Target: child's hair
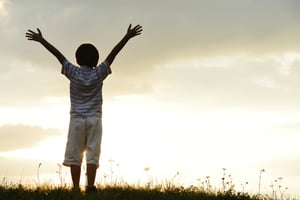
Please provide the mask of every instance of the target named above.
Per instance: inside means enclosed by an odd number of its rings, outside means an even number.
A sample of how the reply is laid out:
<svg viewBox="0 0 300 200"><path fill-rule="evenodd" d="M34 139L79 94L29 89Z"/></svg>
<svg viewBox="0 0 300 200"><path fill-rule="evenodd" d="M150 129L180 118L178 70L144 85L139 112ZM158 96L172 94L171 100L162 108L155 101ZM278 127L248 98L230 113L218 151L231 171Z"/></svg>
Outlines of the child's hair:
<svg viewBox="0 0 300 200"><path fill-rule="evenodd" d="M96 67L98 63L99 55L97 48L93 45L88 43L83 43L85 44L81 44L76 51L76 55L75 53L77 63L81 66L83 65L87 66L91 68Z"/></svg>

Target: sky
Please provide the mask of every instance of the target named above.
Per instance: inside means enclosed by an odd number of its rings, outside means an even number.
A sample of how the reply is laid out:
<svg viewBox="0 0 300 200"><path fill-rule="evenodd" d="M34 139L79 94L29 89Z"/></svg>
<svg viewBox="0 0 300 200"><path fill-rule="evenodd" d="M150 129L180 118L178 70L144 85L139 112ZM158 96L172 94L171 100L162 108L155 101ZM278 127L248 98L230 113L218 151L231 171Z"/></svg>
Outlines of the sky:
<svg viewBox="0 0 300 200"><path fill-rule="evenodd" d="M83 1L75 0L53 1L39 0L0 0L0 36L1 40L0 57L0 88L2 92L0 100L0 176L9 182L15 180L20 182L37 181L37 169L40 163L39 174L51 175L50 182L58 179L57 172L63 159L69 120L69 84L67 79L60 74L60 63L38 43L26 40L25 33L28 29L40 28L44 37L61 51L71 62L75 63L75 50L82 43L91 42L98 48L101 62L125 34L129 23L143 25L143 34L129 41L112 65L113 74L104 81L103 134L101 158L97 181L101 181L105 177L131 182L148 181L149 177L162 182L167 179L186 185L201 185L208 176L214 187L221 188L224 169L227 181L232 177L236 190L257 193L261 174L261 193L271 194L273 189L279 193L299 196L300 166L300 88L300 0L166 0L162 1L126 0L93 0ZM68 169L62 167L64 178L68 180Z"/></svg>

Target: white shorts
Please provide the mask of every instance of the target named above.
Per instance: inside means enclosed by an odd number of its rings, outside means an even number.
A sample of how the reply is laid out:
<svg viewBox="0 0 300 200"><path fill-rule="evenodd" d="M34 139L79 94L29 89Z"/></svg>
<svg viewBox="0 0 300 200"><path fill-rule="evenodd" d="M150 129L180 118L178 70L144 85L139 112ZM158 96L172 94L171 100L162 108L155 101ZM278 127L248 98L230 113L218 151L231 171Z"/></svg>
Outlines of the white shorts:
<svg viewBox="0 0 300 200"><path fill-rule="evenodd" d="M86 164L95 164L99 167L99 160L101 148L102 130L102 122L101 118L95 117L89 117L83 118L71 117L69 127L68 138L66 146L65 157L63 165L67 166L76 165L80 166L82 163L84 152L86 156Z"/></svg>

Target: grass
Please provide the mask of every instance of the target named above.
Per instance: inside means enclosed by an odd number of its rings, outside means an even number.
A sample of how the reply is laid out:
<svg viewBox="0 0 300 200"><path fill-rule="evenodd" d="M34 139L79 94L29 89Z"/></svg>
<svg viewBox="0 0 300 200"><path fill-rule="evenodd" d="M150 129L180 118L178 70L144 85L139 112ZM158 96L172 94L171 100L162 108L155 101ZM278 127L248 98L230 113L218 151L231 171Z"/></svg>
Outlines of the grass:
<svg viewBox="0 0 300 200"><path fill-rule="evenodd" d="M80 199L91 200L97 199L106 200L295 200L282 191L281 179L276 180L277 185L272 183L272 192L270 195L260 194L260 190L261 174L266 171L261 169L259 176L259 193L252 195L244 191L245 184L243 187L243 192L240 192L235 189L235 185L232 181L231 175L226 175L226 169L223 167L222 187L218 189L212 186L210 182L210 177L208 176L200 180L198 186L183 187L176 181L179 175L179 171L169 180L159 183L156 182L149 174L149 168L144 169L147 174L148 180L144 185L139 184L131 185L122 180L116 179L113 175L113 168L111 164L110 168L111 176L110 178L105 175L105 179L101 181L101 185L97 184L98 191L94 193L89 194L84 191L73 191L70 186L67 185L63 178L60 164L58 172L60 184L56 185L51 183L40 184L39 173L41 163L39 163L37 171L37 181L34 185L26 184L8 184L6 178L3 179L2 184L0 184L0 200L82 200Z"/></svg>
<svg viewBox="0 0 300 200"><path fill-rule="evenodd" d="M258 196L251 196L245 193L225 192L212 192L204 191L198 188L190 188L176 187L164 188L160 186L152 188L136 186L124 185L119 185L100 187L97 193L87 194L83 191L73 191L69 188L63 187L57 187L46 185L42 187L36 188L31 188L21 185L5 187L0 187L0 200L72 200L78 200L82 199L91 200L97 199L106 200L200 200L228 200L226 199L235 200L258 200L264 198L258 198Z"/></svg>

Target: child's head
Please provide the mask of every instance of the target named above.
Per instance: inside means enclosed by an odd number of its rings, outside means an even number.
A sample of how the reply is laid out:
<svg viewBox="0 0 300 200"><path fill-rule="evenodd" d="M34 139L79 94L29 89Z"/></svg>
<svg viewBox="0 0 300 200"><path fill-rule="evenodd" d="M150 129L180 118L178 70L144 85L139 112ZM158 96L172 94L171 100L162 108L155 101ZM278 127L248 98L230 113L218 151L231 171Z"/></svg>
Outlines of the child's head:
<svg viewBox="0 0 300 200"><path fill-rule="evenodd" d="M76 55L75 53L77 63L81 66L83 65L87 66L91 68L96 67L98 63L99 55L98 51L94 45L87 43L83 43L85 44L81 44L76 51Z"/></svg>

